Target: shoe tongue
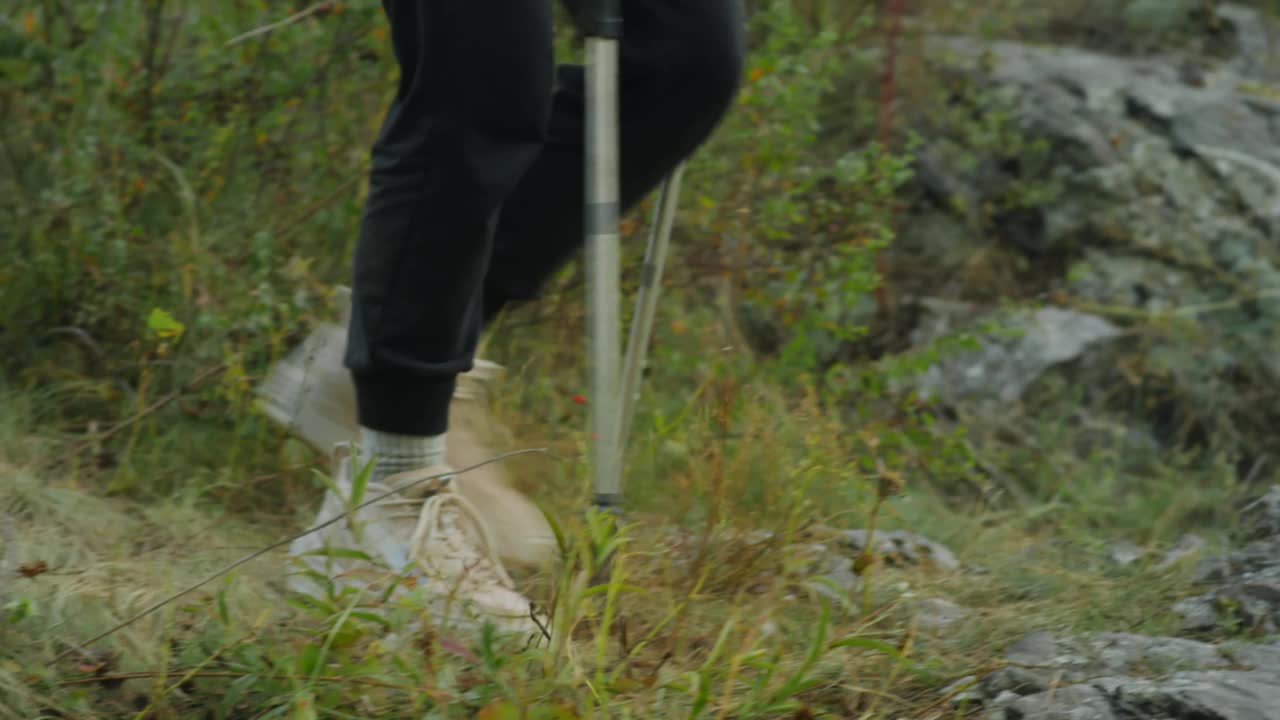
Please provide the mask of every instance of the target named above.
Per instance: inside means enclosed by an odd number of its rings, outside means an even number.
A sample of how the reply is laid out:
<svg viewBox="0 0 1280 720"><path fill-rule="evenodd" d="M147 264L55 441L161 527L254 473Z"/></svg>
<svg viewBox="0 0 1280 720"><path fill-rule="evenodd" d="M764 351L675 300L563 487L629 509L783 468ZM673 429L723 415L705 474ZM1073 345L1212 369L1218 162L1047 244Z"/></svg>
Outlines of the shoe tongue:
<svg viewBox="0 0 1280 720"><path fill-rule="evenodd" d="M399 473L387 477L384 482L391 488L404 488L398 495L407 498L425 498L435 494L449 486L454 481L452 468L441 465L428 467Z"/></svg>

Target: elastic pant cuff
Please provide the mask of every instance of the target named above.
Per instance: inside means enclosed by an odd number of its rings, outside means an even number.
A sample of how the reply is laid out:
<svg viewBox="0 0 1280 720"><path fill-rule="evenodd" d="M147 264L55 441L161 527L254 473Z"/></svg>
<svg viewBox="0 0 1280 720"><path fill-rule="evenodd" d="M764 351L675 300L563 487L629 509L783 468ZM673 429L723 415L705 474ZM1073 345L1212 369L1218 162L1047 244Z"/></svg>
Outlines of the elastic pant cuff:
<svg viewBox="0 0 1280 720"><path fill-rule="evenodd" d="M415 377L354 375L353 379L356 387L357 412L360 425L371 430L396 434L425 436L446 433L448 425L449 409L456 383L456 376L445 379L426 379Z"/></svg>

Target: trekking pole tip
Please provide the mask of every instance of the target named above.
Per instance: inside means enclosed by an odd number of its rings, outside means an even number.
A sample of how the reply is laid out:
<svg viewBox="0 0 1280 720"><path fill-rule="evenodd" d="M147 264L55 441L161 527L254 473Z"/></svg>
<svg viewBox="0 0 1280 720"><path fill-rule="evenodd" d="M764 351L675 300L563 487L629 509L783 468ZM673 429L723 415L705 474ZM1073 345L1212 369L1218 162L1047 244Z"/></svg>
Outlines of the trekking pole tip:
<svg viewBox="0 0 1280 720"><path fill-rule="evenodd" d="M622 495L614 493L596 493L594 500L594 504L596 509L601 512L617 515L621 513L622 503Z"/></svg>

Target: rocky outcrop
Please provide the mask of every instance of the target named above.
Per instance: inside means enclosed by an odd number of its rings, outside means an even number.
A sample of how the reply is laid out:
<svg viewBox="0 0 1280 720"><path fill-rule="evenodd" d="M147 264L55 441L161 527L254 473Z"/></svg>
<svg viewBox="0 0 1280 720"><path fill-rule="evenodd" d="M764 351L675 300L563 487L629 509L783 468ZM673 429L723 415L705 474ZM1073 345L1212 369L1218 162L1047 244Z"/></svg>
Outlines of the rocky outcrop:
<svg viewBox="0 0 1280 720"><path fill-rule="evenodd" d="M1078 358L1096 344L1103 343L1120 335L1120 329L1104 318L1060 308L1043 308L1036 310L1021 310L998 317L999 332L988 335L974 348L950 354L924 372L917 380L921 396L951 402L982 401L1015 402L1046 370ZM932 311L912 335L918 344L942 336L953 330L954 316L946 311L946 306L933 305Z"/></svg>
<svg viewBox="0 0 1280 720"><path fill-rule="evenodd" d="M919 381L919 390L949 403L1017 403L1041 375L1066 365L1074 374L1069 385L1106 400L1122 425L1151 426L1162 446L1184 445L1196 426L1202 436L1230 426L1230 440L1256 459L1277 449L1274 427L1280 420L1280 258L1280 86L1275 69L1258 58L1269 31L1266 18L1255 9L1226 5L1217 10L1236 35L1237 57L1213 65L1172 54L1128 58L1073 48L937 37L930 43L933 68L952 92L946 112L922 114L913 122L925 140L917 155L914 206L894 248L899 294L916 299L915 346L948 332L971 331L979 347L949 354ZM995 312L994 304L1011 300L1050 307ZM987 332L985 322L1014 332ZM1148 417L1131 417L1140 406Z"/></svg>
<svg viewBox="0 0 1280 720"><path fill-rule="evenodd" d="M982 704L987 720L1178 720L1280 720L1280 644L1215 645L1178 638L1157 638L1121 633L1101 633L1064 640L1044 631L1025 637L1008 650L1005 667L977 681L967 680L968 689L954 694L953 701L964 705Z"/></svg>
<svg viewBox="0 0 1280 720"><path fill-rule="evenodd" d="M1236 641L1216 644L1182 637L1153 637L1127 633L1099 633L1061 638L1047 631L1026 636L1007 650L1004 667L980 679L968 678L946 690L956 703L982 706L986 720L1280 720L1280 640L1253 643ZM1205 559L1196 572L1197 580L1214 586L1209 593L1180 602L1174 609L1188 619L1188 630L1210 630L1224 625L1253 637L1276 632L1280 609L1280 489L1279 485L1243 510L1238 534L1248 544L1224 557Z"/></svg>
<svg viewBox="0 0 1280 720"><path fill-rule="evenodd" d="M1274 634L1280 632L1280 485L1243 510L1240 535L1247 542L1244 546L1223 556L1206 559L1196 569L1195 582L1213 588L1206 593L1180 601L1173 609L1183 618L1185 628L1190 631L1212 631L1220 628L1257 634Z"/></svg>

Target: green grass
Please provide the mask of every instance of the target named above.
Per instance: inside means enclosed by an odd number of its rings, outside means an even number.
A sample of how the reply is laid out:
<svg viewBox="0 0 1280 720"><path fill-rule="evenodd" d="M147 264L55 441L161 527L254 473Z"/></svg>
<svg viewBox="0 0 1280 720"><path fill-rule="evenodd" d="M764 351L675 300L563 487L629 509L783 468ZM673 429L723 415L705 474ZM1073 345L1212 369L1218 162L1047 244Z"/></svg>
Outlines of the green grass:
<svg viewBox="0 0 1280 720"><path fill-rule="evenodd" d="M289 566L281 550L269 553L86 648L82 643L165 597L189 587L254 549L277 541L311 523L321 487L307 475L323 463L245 417L240 435L221 434L173 409L148 422L132 452L114 468L48 462L67 453L71 441L44 433L37 421L41 403L29 392L6 395L0 450L4 514L17 530L5 553L27 570L42 562L49 569L30 578L6 574L0 641L0 717L288 717L486 717L495 718L806 717L805 712L872 718L940 718L952 712L937 691L959 677L993 668L1006 644L1035 629L1170 631L1169 605L1187 592L1185 565L1160 571L1148 563L1118 570L1103 560L1102 540L1134 530L1091 520L1100 494L1109 493L1104 464L1068 466L1073 494L1042 493L1033 506L985 509L912 486L877 511L880 528L907 527L951 546L965 565L960 571L872 564L862 589L835 601L814 588L828 562L788 562L788 546L829 541L825 528L863 527L877 502L874 481L849 461L838 422L813 403L768 404L777 396L738 378L731 395L651 393L633 452L632 505L617 574L608 588L590 589L591 549L603 541L584 522L585 483L576 452L583 419L570 409L555 423L558 396L576 373L553 373L535 357L505 381L501 414L514 428L518 446L549 446L556 456L520 456L512 467L519 484L544 503L578 549L562 566L521 579L533 598L558 610L564 645L526 650L474 638L421 635L388 647L381 625L349 615L343 605L317 608L291 604L282 587ZM165 492L106 494L104 488L123 466L166 468ZM968 618L942 630L915 625L914 603L927 598L946 598L972 610ZM671 431L691 448L672 457L652 418L663 403L684 408ZM290 454L304 466L255 483L243 473ZM1138 539L1158 549L1187 527L1152 521ZM211 464L219 449L225 458L265 453L253 463ZM1130 496L1157 518L1166 498ZM717 436L728 412L733 438Z"/></svg>
<svg viewBox="0 0 1280 720"><path fill-rule="evenodd" d="M0 682L0 718L753 718L941 718L955 715L937 691L955 679L992 668L1008 642L1033 629L1170 631L1169 605L1188 591L1186 565L1160 570L1147 561L1120 570L1104 560L1106 542L1121 537L1158 552L1189 530L1217 539L1243 489L1225 459L1149 455L1097 440L1082 454L1073 398L1047 384L1040 418L949 418L885 389L915 361L891 356L866 365L832 350L863 331L876 249L891 237L889 209L907 173L909 152L872 147L881 67L858 52L882 44L863 7L845 19L838 3L759 3L749 78L736 109L692 164L627 466L628 525L612 586L591 587L593 551L607 540L584 521L589 490L580 453L586 424L580 276L569 266L538 305L505 317L484 352L509 367L495 411L513 428L514 446L550 449L508 461L515 482L544 505L576 549L564 564L521 579L530 595L555 609L564 644L535 650L403 632L394 644L382 626L342 606L297 605L282 591L290 564L274 550L92 643L88 641L248 554L306 528L320 500L326 461L257 416L249 392L261 371L329 310L327 292L346 278L369 146L394 76L377 2L346 2L242 43L229 40L294 12L282 2L208 3L52 3L23 0L0 20L0 105L8 131L0 141L0 282L0 534ZM824 593L818 581L830 564L868 561L837 552L826 530L869 526L911 529L951 546L965 565L956 572L871 562L854 594ZM967 619L941 630L915 623L916 602L944 597L971 610ZM925 103L938 89L903 56L901 99ZM627 226L628 268L638 260L644 227ZM743 306L776 338L745 322ZM860 97L837 88L851 77Z"/></svg>

